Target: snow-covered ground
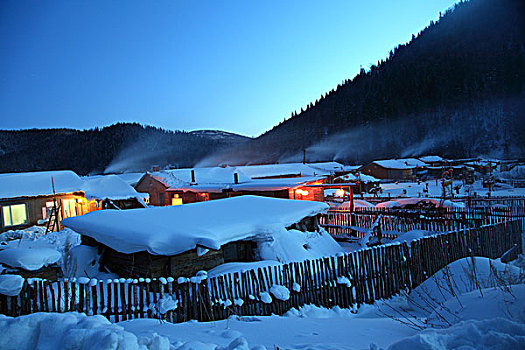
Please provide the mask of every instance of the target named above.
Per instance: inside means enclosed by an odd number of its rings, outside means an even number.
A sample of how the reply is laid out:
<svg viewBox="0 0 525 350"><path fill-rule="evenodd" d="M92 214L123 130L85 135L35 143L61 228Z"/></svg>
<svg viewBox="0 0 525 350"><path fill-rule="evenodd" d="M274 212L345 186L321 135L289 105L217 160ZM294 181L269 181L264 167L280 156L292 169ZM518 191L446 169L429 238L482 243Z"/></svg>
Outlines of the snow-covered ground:
<svg viewBox="0 0 525 350"><path fill-rule="evenodd" d="M523 257L512 265L484 258L468 258L457 261L444 268L409 294L378 302L373 305L364 305L355 312L351 310L336 308L329 310L310 305L291 310L283 316L253 317L242 317L232 316L228 319L214 322L200 322L192 321L180 324L173 324L152 319L139 319L112 324L100 316L87 316L75 313L57 314L36 314L14 318L0 316L0 349L150 349L207 350L236 349L240 350L285 349L519 349L525 348L525 291L523 263Z"/></svg>

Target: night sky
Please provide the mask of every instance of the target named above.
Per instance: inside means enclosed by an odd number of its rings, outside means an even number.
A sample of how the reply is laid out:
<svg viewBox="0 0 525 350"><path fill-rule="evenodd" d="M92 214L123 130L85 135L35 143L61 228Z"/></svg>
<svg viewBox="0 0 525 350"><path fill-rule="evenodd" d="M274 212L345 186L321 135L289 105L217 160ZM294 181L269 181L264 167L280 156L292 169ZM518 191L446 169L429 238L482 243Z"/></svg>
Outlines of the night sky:
<svg viewBox="0 0 525 350"><path fill-rule="evenodd" d="M344 79L352 78L362 66L366 69L388 54L397 44L406 42L454 3L450 0L352 1L57 1L13 1L0 1L0 129L67 127L82 129L105 126L120 121L131 121L178 130L218 129L254 136L259 135L334 87Z"/></svg>

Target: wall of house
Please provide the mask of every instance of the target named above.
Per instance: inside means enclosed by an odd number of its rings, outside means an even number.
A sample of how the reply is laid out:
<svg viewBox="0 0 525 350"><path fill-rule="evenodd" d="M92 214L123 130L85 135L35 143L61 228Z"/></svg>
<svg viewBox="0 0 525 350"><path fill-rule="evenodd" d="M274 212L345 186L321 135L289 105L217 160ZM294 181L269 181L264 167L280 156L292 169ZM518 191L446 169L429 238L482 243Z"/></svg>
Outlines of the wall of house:
<svg viewBox="0 0 525 350"><path fill-rule="evenodd" d="M303 187L305 188L288 189L288 199L301 200L317 201L322 202L324 201L324 189L320 187ZM304 190L308 192L308 194L304 194Z"/></svg>
<svg viewBox="0 0 525 350"><path fill-rule="evenodd" d="M412 177L412 169L396 169L384 168L380 166L375 163L371 163L360 169L361 173L372 176L379 179L410 180Z"/></svg>
<svg viewBox="0 0 525 350"><path fill-rule="evenodd" d="M206 254L199 256L196 249L172 256L153 255L146 252L141 252L130 254L121 253L99 243L92 238L82 235L82 244L97 247L102 254L100 261L100 266L116 274L120 277L127 278L147 277L151 278L166 277L171 276L176 277L183 276L190 277L195 275L198 271L211 269L226 262L247 262L254 261L255 257L254 253L257 243L250 241L240 241L232 242L222 246L220 250L209 250Z"/></svg>
<svg viewBox="0 0 525 350"><path fill-rule="evenodd" d="M150 175L146 174L139 182L135 187L136 192L148 193L150 197L149 204L155 206L160 206L171 205L171 200L170 196L166 194L167 186Z"/></svg>
<svg viewBox="0 0 525 350"><path fill-rule="evenodd" d="M77 215L82 215L88 212L98 209L96 201L88 202L81 194L61 194L63 195L31 197L22 198L4 199L0 200L0 218L1 232L17 229L23 229L38 224L38 221L44 219L44 208L46 208L46 203L53 202L53 198L57 198L57 205L61 205L60 219L62 219L69 216L68 211L63 204L65 200L73 200L74 208L74 213ZM5 226L4 213L3 207L17 204L25 204L27 222L24 224L13 226Z"/></svg>

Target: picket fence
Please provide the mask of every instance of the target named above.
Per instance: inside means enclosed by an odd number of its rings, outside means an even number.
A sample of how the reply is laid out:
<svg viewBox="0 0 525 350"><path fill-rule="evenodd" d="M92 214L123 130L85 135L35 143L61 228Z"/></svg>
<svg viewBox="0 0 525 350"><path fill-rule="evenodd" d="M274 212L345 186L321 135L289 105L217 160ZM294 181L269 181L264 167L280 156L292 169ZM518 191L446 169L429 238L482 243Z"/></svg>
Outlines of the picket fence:
<svg viewBox="0 0 525 350"><path fill-rule="evenodd" d="M0 296L0 313L11 316L15 316L37 312L61 312L76 311L91 315L96 314L102 315L115 322L137 318L152 317L161 318L171 322L184 322L192 319L202 321L225 319L231 315L259 315L282 314L291 308L309 304L326 307L356 308L363 304L394 296L404 290L410 290L449 263L461 258L472 256L498 257L513 246L521 247L521 218L486 226L469 228L422 238L411 242L410 246L406 243L384 245L335 256L227 274L211 278L171 278L99 281L95 280L69 281L26 280L20 294L12 297Z"/></svg>

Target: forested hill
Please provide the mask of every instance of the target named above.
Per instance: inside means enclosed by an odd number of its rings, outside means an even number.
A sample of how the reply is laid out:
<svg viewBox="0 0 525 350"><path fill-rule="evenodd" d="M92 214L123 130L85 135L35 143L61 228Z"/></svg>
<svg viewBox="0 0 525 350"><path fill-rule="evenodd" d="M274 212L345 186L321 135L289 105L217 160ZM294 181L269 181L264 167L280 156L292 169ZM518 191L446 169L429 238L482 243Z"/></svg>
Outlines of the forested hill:
<svg viewBox="0 0 525 350"><path fill-rule="evenodd" d="M308 160L333 158L350 161L363 161L367 159L424 153L438 153L449 156L484 155L520 157L525 151L525 34L525 0L473 0L460 3L440 16L439 21L431 23L408 43L398 46L391 51L389 56L353 78L344 81L334 89L258 138L248 147L217 155L209 162L233 159L240 163L254 161L300 160L305 148Z"/></svg>
<svg viewBox="0 0 525 350"><path fill-rule="evenodd" d="M209 154L224 147L244 142L249 139L239 135L220 132L221 137L216 137L217 131L200 131L195 134L181 131L169 131L149 126L144 126L134 123L119 123L108 127L80 131L71 129L37 129L13 131L0 131L0 172L11 172L45 170L71 169L80 174L106 171L117 172L127 170L148 170L153 164L162 166L171 165L182 167L190 167Z"/></svg>

